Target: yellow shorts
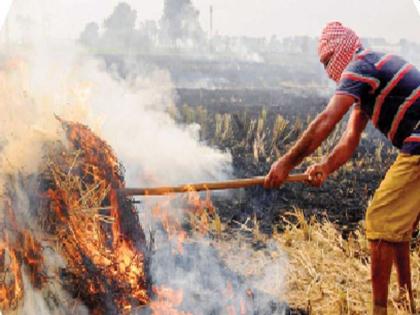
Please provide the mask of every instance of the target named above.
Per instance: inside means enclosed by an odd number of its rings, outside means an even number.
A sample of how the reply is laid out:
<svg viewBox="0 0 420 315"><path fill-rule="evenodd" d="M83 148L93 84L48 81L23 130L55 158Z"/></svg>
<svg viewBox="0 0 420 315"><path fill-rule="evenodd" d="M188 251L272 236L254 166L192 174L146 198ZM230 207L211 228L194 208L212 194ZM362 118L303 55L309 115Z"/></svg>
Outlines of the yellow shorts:
<svg viewBox="0 0 420 315"><path fill-rule="evenodd" d="M366 217L366 232L368 240L384 240L392 242L399 242L410 241L413 230L418 222L420 215L420 155L412 155L400 153L394 163L388 171L384 179L375 193L372 201L367 210Z"/></svg>

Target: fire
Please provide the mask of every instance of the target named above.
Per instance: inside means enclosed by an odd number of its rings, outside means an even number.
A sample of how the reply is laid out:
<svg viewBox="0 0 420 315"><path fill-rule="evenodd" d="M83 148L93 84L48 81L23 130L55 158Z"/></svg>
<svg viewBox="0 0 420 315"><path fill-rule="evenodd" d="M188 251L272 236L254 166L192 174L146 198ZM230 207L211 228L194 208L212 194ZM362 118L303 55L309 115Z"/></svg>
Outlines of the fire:
<svg viewBox="0 0 420 315"><path fill-rule="evenodd" d="M172 255L177 256L181 256L188 255L184 247L191 242L190 237L196 232L200 237L207 236L210 232L221 231L220 223L220 219L217 215L209 194L204 198L197 192L191 189L188 194L178 196L171 194L156 204L152 209L151 213L156 222L161 226L167 240L171 243ZM184 298L184 291L181 289L176 289L161 285L152 287L152 291L154 295L149 307L154 315L188 315L193 314L183 310L182 305ZM174 207L177 202L183 205L179 214ZM212 224L217 219L219 223L219 229L213 229ZM186 231L185 225L189 226Z"/></svg>
<svg viewBox="0 0 420 315"><path fill-rule="evenodd" d="M180 311L176 309L182 304L183 300L183 290L176 290L168 288L160 287L153 287L152 289L154 294L156 295L156 300L150 303L150 308L155 315L192 315L191 313Z"/></svg>
<svg viewBox="0 0 420 315"><path fill-rule="evenodd" d="M17 310L25 295L25 288L23 284L24 271L34 289L42 289L49 283L45 271L44 246L52 247L64 260L64 264L55 274L63 289L82 302L92 314L130 314L147 307L153 315L191 315L194 310L184 305L184 291L180 288L172 288L160 283L153 286L149 268L152 252L148 245L132 200L119 193L125 186L122 168L111 148L84 125L60 120L67 137L68 145L58 141L45 144L45 163L37 178L39 185L37 192L29 196L30 209L39 229L34 229L22 223L16 215L17 197L12 188L2 197L4 212L0 214L0 311ZM211 201L209 192L204 198L198 193L192 190L180 200L175 196L169 196L152 208L152 215L162 228L165 239L170 243L169 254L182 260L195 248L197 241L194 236L216 239L222 230L222 224ZM227 314L248 314L247 301L237 295L237 285L227 280L225 290L219 294L226 300L222 311ZM174 214L174 204L183 204L180 213Z"/></svg>
<svg viewBox="0 0 420 315"><path fill-rule="evenodd" d="M146 268L146 241L136 211L131 200L119 195L118 190L125 185L121 166L110 147L86 127L80 124L61 121L69 142L68 148L60 142L47 143L45 147L46 151L45 164L39 175L39 192L33 196L29 195L31 214L39 227L36 231L23 224L15 214L18 206L18 196L11 187L2 197L4 211L0 215L0 310L16 310L24 298L23 271L28 275L33 288L41 290L47 281L44 269L44 244L55 249L64 259L66 264L65 268L56 271L56 276L68 292L79 299L95 314L129 314L134 309L148 304L150 300Z"/></svg>
<svg viewBox="0 0 420 315"><path fill-rule="evenodd" d="M5 213L0 217L2 226L7 227L0 232L0 284L0 310L16 310L24 297L23 272L27 272L33 288L41 290L47 281L44 270L44 245L52 247L64 258L66 266L56 274L66 291L83 302L93 314L128 314L140 307L149 306L154 314L168 314L187 315L188 313L178 309L182 303L184 293L180 290L161 287L155 287L151 291L151 281L147 272L148 249L136 210L131 200L120 194L119 190L125 186L122 168L111 148L88 128L82 124L63 121L58 118L65 130L68 141L67 146L60 142L46 143L45 148L45 164L40 171L39 180L39 193L29 197L31 209L40 229L35 231L22 224L15 217L14 201L17 197L11 192L9 198L4 199ZM168 240L174 244L174 255L183 255L185 244L190 237L184 229L182 219L171 214L174 196L156 205L152 212L167 234ZM186 209L190 214L189 221L193 231L206 235L211 230L210 223L215 213L209 195L203 201L198 193L192 191L185 197Z"/></svg>
<svg viewBox="0 0 420 315"><path fill-rule="evenodd" d="M177 250L180 255L182 255L184 252L183 247L184 241L185 241L187 237L187 233L184 231L180 231L177 237Z"/></svg>
<svg viewBox="0 0 420 315"><path fill-rule="evenodd" d="M0 279L2 280L0 283L0 309L4 309L15 308L23 297L23 284L22 275L19 264L16 251L8 246L3 242L0 245Z"/></svg>
<svg viewBox="0 0 420 315"><path fill-rule="evenodd" d="M111 148L83 125L61 121L71 144L70 152L64 150L59 154L54 154L48 169L52 176L52 183L45 192L47 202L41 207L49 221L47 225L49 232L58 236L62 254L66 260L68 267L64 274L69 290L80 297L93 312L99 314L111 312L127 314L135 307L147 304L149 299L145 269L145 238L138 220L136 211L131 202L118 194L118 189L125 187L120 165Z"/></svg>
<svg viewBox="0 0 420 315"><path fill-rule="evenodd" d="M18 306L24 295L23 278L21 267L22 263L27 267L32 285L39 288L47 280L43 274L43 259L40 253L41 246L31 235L28 230L24 230L19 227L13 208L11 198L3 197L4 204L3 206L4 212L0 217L0 281L0 309L10 309Z"/></svg>

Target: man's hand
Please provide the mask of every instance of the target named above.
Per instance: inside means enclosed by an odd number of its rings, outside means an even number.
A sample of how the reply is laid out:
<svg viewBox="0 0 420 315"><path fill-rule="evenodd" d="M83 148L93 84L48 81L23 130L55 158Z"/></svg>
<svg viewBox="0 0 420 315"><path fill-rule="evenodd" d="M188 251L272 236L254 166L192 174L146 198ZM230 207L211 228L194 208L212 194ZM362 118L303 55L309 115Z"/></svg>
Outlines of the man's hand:
<svg viewBox="0 0 420 315"><path fill-rule="evenodd" d="M278 187L286 180L289 173L294 167L301 163L305 157L313 153L328 136L346 113L355 101L352 96L344 95L334 95L331 99L326 108L314 119L294 146L279 160L272 165L271 170L265 179L264 188L274 188Z"/></svg>
<svg viewBox="0 0 420 315"><path fill-rule="evenodd" d="M304 158L314 152L328 136L337 124L343 117L355 101L354 97L347 95L334 95L331 99L327 106L309 125L303 134L294 146L279 160L273 164L269 173L265 179L264 188L275 188L280 186L287 178L290 171L296 166L301 163ZM360 127L354 133L352 127L348 137L356 144L350 147L351 154L357 145L360 135L366 124L367 120L361 119ZM350 119L351 122L359 121L360 109ZM347 154L344 161L348 160ZM320 173L325 175L324 172ZM319 183L322 183L324 179Z"/></svg>
<svg viewBox="0 0 420 315"><path fill-rule="evenodd" d="M270 172L267 174L265 178L264 187L268 189L273 188L278 188L284 183L293 167L293 166L284 159L280 159L272 164Z"/></svg>
<svg viewBox="0 0 420 315"><path fill-rule="evenodd" d="M328 166L324 163L319 163L321 164L315 164L308 167L305 173L309 176L308 182L311 186L318 187L322 186L322 185L326 180L330 173L329 170Z"/></svg>

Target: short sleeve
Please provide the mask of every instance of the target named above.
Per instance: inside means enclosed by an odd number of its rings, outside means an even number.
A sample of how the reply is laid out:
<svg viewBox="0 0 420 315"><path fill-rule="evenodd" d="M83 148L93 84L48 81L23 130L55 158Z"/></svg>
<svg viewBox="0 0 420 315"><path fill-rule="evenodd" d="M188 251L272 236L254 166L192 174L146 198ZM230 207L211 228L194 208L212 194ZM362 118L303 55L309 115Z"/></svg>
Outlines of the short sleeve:
<svg viewBox="0 0 420 315"><path fill-rule="evenodd" d="M363 60L357 60L350 63L348 67L344 71L336 89L336 94L343 95L349 95L353 97L360 103L370 94L374 94L379 87L380 83L379 79L377 79L376 70L373 66Z"/></svg>

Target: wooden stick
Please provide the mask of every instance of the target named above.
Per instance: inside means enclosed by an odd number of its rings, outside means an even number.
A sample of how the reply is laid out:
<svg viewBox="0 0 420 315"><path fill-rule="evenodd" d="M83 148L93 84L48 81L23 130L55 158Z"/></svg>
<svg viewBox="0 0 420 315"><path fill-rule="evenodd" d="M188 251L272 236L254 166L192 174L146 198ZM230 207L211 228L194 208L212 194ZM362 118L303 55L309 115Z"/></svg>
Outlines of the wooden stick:
<svg viewBox="0 0 420 315"><path fill-rule="evenodd" d="M127 196L153 196L164 195L172 193L184 193L194 191L220 190L229 189L233 189L244 188L254 186L263 185L265 177L261 176L262 177L258 177L217 182L212 182L192 184L188 184L177 186L152 187L150 188L131 188L121 189L120 192ZM291 175L287 178L286 182L303 182L308 180L308 176L305 174L294 174L296 175Z"/></svg>

